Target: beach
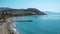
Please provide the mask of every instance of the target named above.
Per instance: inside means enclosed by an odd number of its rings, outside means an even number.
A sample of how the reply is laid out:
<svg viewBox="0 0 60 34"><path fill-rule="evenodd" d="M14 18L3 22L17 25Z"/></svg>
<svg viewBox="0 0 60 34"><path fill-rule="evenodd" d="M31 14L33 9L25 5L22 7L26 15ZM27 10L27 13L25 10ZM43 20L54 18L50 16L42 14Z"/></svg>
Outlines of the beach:
<svg viewBox="0 0 60 34"><path fill-rule="evenodd" d="M0 23L0 34L18 34L15 28L12 27L13 23L13 19L12 21L13 18L9 18L5 20L7 21L5 22L3 22L2 26Z"/></svg>

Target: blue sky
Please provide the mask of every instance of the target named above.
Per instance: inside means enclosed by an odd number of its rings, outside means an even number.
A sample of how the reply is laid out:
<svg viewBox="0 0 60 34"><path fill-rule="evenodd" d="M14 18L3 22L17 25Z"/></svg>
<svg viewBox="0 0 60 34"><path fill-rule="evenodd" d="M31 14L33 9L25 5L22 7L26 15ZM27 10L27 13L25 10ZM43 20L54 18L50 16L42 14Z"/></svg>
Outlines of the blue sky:
<svg viewBox="0 0 60 34"><path fill-rule="evenodd" d="M60 0L0 0L0 7L7 7L20 9L31 8L36 8L42 11L47 11L56 12L60 12Z"/></svg>

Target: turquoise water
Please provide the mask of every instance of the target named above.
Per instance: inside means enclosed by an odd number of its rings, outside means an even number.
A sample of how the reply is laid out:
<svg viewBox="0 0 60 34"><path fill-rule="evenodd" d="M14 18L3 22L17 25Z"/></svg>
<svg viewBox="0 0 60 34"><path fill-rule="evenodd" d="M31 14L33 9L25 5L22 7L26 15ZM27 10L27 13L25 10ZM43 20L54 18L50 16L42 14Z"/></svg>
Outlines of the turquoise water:
<svg viewBox="0 0 60 34"><path fill-rule="evenodd" d="M16 27L16 28L20 34L60 34L60 15L47 15L43 16L32 16L21 18L16 18L16 20L32 20L34 22L17 22L15 23Z"/></svg>

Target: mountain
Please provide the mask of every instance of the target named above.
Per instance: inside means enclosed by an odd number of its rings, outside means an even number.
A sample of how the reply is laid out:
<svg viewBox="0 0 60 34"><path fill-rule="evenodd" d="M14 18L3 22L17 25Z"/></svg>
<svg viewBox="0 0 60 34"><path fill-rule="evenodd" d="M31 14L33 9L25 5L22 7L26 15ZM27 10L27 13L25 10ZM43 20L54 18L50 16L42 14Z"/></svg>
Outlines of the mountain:
<svg viewBox="0 0 60 34"><path fill-rule="evenodd" d="M1 8L0 9L0 13L4 13L5 15L5 13L9 14L13 16L24 16L22 15L26 16L29 15L27 16L32 15L47 15L45 13L35 8L31 8L23 9L15 9L3 7Z"/></svg>
<svg viewBox="0 0 60 34"><path fill-rule="evenodd" d="M1 6L0 11L12 9L7 7L6 7L2 7Z"/></svg>
<svg viewBox="0 0 60 34"><path fill-rule="evenodd" d="M60 13L53 12L47 11L45 11L43 12L49 15L60 15Z"/></svg>

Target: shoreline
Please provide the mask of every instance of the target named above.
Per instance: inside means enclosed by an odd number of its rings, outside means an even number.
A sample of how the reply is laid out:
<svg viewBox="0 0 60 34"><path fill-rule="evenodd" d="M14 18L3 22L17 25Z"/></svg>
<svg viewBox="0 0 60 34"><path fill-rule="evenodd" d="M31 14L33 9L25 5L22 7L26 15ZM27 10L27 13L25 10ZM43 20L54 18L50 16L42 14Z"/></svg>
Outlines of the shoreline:
<svg viewBox="0 0 60 34"><path fill-rule="evenodd" d="M2 31L3 29L2 33L5 34L9 34L13 33L16 34L20 34L15 27L16 26L12 26L15 24L14 21L15 17L10 17L12 18L8 18L4 21L7 21L3 23L2 21L3 24L1 25L2 27ZM25 18L23 16L19 18ZM37 15L33 15L36 16L37 16ZM27 17L26 15L25 17ZM39 16L40 15L38 15L38 16ZM1 27L0 26L0 28L1 28Z"/></svg>
<svg viewBox="0 0 60 34"><path fill-rule="evenodd" d="M14 24L15 24L13 20L15 18L8 18L4 20L6 21L5 22L1 21L0 22L0 34L19 34L19 33L15 27Z"/></svg>
<svg viewBox="0 0 60 34"><path fill-rule="evenodd" d="M6 24L9 25L8 28L10 32L15 34L19 34L17 30L14 25L15 24L13 20L13 18L10 18L6 21L10 22Z"/></svg>

